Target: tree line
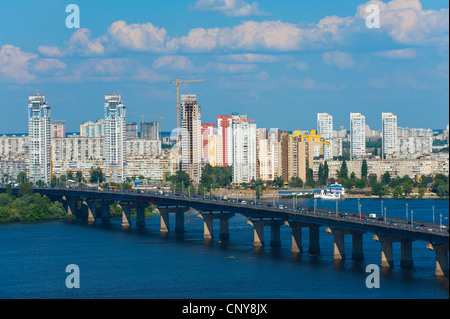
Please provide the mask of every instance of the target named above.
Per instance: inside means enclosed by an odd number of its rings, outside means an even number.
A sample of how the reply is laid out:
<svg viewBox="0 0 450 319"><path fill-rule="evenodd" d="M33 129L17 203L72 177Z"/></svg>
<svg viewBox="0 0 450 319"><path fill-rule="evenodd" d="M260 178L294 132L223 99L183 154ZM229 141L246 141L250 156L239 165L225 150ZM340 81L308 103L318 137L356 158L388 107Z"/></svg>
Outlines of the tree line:
<svg viewBox="0 0 450 319"><path fill-rule="evenodd" d="M0 222L4 223L7 222L30 221L59 219L68 217L62 203L58 202L51 202L49 198L33 192L33 185L29 182L24 182L19 185L18 195L14 196L12 193L12 189L11 184L8 184L5 193L0 194Z"/></svg>

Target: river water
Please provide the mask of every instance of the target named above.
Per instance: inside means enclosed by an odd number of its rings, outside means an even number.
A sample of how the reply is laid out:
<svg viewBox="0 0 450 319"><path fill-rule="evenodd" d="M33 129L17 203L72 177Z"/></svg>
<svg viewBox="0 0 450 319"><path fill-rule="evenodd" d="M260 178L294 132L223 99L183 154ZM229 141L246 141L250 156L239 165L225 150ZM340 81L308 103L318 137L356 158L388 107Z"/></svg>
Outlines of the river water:
<svg viewBox="0 0 450 319"><path fill-rule="evenodd" d="M394 243L394 268L380 271L380 288L367 288L365 283L368 275L365 271L366 265L380 263L380 244L372 239L372 234L363 234L365 258L362 262L351 260L351 236L345 236L346 252L348 259L342 262L333 261L333 237L321 228L320 237L321 254L317 256L310 256L307 251L308 233L306 227L303 232L303 253L293 256L290 251L291 233L288 227L281 227L281 248L269 248L270 230L267 226L264 232L266 246L261 249L253 248L253 228L247 224L245 216L237 215L229 220L230 240L226 245L218 240L219 225L217 220L214 224L215 238L209 242L203 241L203 221L194 214L187 214L185 218L185 233L180 235L172 232L163 237L159 231L159 216L147 217L144 230L135 229L135 220L129 230L121 230L121 219L112 219L110 225L106 226L99 221L92 225L77 222L59 221L0 225L0 298L96 298L229 299L243 299L378 298L421 298L448 299L448 280L434 277L435 253L427 249L425 242L413 242L414 267L410 270L400 268L400 243ZM435 209L435 222L440 223L440 213L444 223L448 224L449 200L400 200L386 199L383 204L387 207L388 216L404 218L406 214L406 202L414 212L414 220L432 221L432 205ZM67 289L65 282L68 275L65 271L68 264L77 264L80 272L80 289ZM380 199L361 199L363 213L380 212ZM357 199L339 200L339 209L357 212ZM318 207L335 208L335 201L318 200ZM301 199L297 204L313 206L313 199ZM171 229L174 229L174 219L171 215ZM285 200L286 205L292 204L292 200Z"/></svg>

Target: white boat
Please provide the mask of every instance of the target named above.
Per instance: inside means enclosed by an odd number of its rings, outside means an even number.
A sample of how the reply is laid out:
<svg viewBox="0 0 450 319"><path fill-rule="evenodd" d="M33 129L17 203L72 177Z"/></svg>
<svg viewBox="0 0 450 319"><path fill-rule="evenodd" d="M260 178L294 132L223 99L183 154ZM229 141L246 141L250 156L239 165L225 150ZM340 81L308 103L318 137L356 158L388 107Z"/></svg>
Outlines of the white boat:
<svg viewBox="0 0 450 319"><path fill-rule="evenodd" d="M314 196L315 198L326 199L339 199L340 197L340 193L336 193L326 192L323 190L318 194L315 194Z"/></svg>

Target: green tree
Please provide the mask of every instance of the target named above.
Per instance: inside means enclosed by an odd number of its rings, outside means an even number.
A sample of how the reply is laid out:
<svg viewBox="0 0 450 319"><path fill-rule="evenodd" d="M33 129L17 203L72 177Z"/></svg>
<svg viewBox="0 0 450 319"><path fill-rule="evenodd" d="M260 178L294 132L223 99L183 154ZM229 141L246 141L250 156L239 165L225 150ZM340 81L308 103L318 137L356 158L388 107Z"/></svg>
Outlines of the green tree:
<svg viewBox="0 0 450 319"><path fill-rule="evenodd" d="M75 175L75 181L80 182L84 182L84 179L81 171L77 171ZM101 170L96 172L97 175L95 176L99 179L98 180L100 183L104 181L104 176L102 171ZM99 169L98 167L97 169ZM91 177L92 179L92 176Z"/></svg>
<svg viewBox="0 0 450 319"><path fill-rule="evenodd" d="M89 181L92 183L102 183L106 180L105 179L102 169L99 167L95 168L97 169L91 168L90 173L90 177ZM77 172L76 174L76 178L78 182L83 182L81 172Z"/></svg>
<svg viewBox="0 0 450 319"><path fill-rule="evenodd" d="M68 170L66 174L67 180L75 180L75 178L72 171Z"/></svg>
<svg viewBox="0 0 450 319"><path fill-rule="evenodd" d="M381 182L385 185L388 185L391 179L389 172L386 171L382 176L381 178Z"/></svg>
<svg viewBox="0 0 450 319"><path fill-rule="evenodd" d="M449 182L449 178L446 176L442 174L436 174L433 180L433 185L432 183L431 191L435 193L439 196L448 196Z"/></svg>
<svg viewBox="0 0 450 319"><path fill-rule="evenodd" d="M25 182L19 185L18 197L23 197L26 195L31 195L33 192L33 184L29 182Z"/></svg>
<svg viewBox="0 0 450 319"><path fill-rule="evenodd" d="M362 179L358 179L355 183L355 187L361 189L366 187L367 183L367 179L365 178L360 178Z"/></svg>
<svg viewBox="0 0 450 319"><path fill-rule="evenodd" d="M217 166L214 167L209 164L207 164L202 170L201 178L201 182L205 187L210 188L211 186L216 187L226 187L230 185L232 181L232 167L230 166L221 167Z"/></svg>
<svg viewBox="0 0 450 319"><path fill-rule="evenodd" d="M371 186L375 183L376 183L378 179L376 174L374 173L370 173L372 174L369 174L368 178L368 182L369 186Z"/></svg>
<svg viewBox="0 0 450 319"><path fill-rule="evenodd" d="M175 175L173 175L169 176L169 180L175 185L175 189L177 192L184 191L188 191L190 185L192 185L192 181L190 177L186 172L179 170L178 170Z"/></svg>
<svg viewBox="0 0 450 319"><path fill-rule="evenodd" d="M313 177L313 170L311 168L307 168L306 173L306 177L305 186L311 187L315 187L316 185L316 183Z"/></svg>
<svg viewBox="0 0 450 319"><path fill-rule="evenodd" d="M12 184L8 183L10 184L7 184L6 189L6 193L8 196L12 196Z"/></svg>
<svg viewBox="0 0 450 319"><path fill-rule="evenodd" d="M326 185L329 175L329 170L327 162L325 160L324 164L320 163L319 165L318 174L318 179L317 184L320 185Z"/></svg>
<svg viewBox="0 0 450 319"><path fill-rule="evenodd" d="M290 183L289 181L289 186L292 187L303 187L303 182L300 177L294 176L293 178L292 176Z"/></svg>
<svg viewBox="0 0 450 319"><path fill-rule="evenodd" d="M319 164L318 173L318 178L317 185L324 185L323 180L323 167L322 163Z"/></svg>
<svg viewBox="0 0 450 319"><path fill-rule="evenodd" d="M403 194L402 187L399 185L395 186L395 187L393 191L393 196L397 198L398 197L402 195Z"/></svg>
<svg viewBox="0 0 450 319"><path fill-rule="evenodd" d="M339 171L339 177L342 179L346 179L344 180L348 179L348 170L346 160L344 159L342 163L341 167Z"/></svg>
<svg viewBox="0 0 450 319"><path fill-rule="evenodd" d="M427 188L419 187L418 192L420 198L421 198L425 195L426 189Z"/></svg>
<svg viewBox="0 0 450 319"><path fill-rule="evenodd" d="M377 195L381 197L387 194L388 193L388 189L386 185L382 185L384 184L380 182L376 182L372 184L371 189L372 189L371 191L373 195Z"/></svg>
<svg viewBox="0 0 450 319"><path fill-rule="evenodd" d="M368 168L367 161L364 159L362 163L361 170L361 177L363 178L368 176Z"/></svg>
<svg viewBox="0 0 450 319"><path fill-rule="evenodd" d="M324 169L323 176L324 184L326 184L329 177L329 168L326 160L324 163Z"/></svg>
<svg viewBox="0 0 450 319"><path fill-rule="evenodd" d="M16 180L18 184L24 183L28 181L27 177L26 172L20 172L17 176Z"/></svg>
<svg viewBox="0 0 450 319"><path fill-rule="evenodd" d="M272 185L276 186L274 187L282 188L284 185L284 181L283 177L278 176L273 179Z"/></svg>

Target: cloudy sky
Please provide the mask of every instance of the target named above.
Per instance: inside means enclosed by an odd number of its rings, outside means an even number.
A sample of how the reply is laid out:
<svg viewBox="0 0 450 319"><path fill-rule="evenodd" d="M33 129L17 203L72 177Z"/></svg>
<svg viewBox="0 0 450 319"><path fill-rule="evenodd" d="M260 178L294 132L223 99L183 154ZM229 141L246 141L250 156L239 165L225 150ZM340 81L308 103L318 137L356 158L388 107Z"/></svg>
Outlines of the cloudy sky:
<svg viewBox="0 0 450 319"><path fill-rule="evenodd" d="M203 122L214 122L216 115L237 112L256 119L259 127L287 129L315 129L317 112L327 112L334 116L335 130L341 125L349 128L349 112L360 112L366 116L366 123L373 129L380 129L382 111L398 114L399 126L409 127L444 128L449 119L449 2L440 0L345 1L325 0L316 1L260 0L153 0L103 1L73 0L80 10L80 28L66 28L66 2L56 0L2 2L0 14L0 134L27 132L27 98L37 90L46 95L55 120L66 120L67 131L78 131L82 122L103 117L104 93L120 93L127 107L129 121L141 121L140 114L163 115L163 130L168 131L176 127L176 88L168 83L178 77L183 80L202 79L206 81L181 86L181 93L195 93L202 108ZM380 28L366 28L367 5L374 3L380 8Z"/></svg>

